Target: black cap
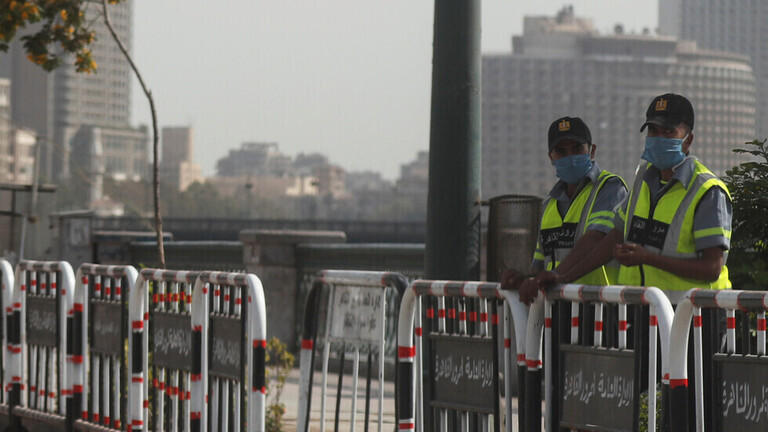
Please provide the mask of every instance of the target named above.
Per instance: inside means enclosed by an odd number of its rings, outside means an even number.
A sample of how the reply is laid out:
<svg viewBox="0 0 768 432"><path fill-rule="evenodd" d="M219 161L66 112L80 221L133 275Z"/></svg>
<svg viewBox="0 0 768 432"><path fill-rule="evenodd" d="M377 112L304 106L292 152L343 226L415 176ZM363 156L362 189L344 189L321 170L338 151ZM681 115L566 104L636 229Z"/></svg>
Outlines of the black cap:
<svg viewBox="0 0 768 432"><path fill-rule="evenodd" d="M650 124L656 125L668 129L673 129L682 123L688 125L692 130L694 126L694 111L691 102L683 96L671 93L666 94L655 97L652 101L646 112L646 121L641 128L641 132Z"/></svg>
<svg viewBox="0 0 768 432"><path fill-rule="evenodd" d="M559 142L568 139L583 143L591 144L591 134L589 129L582 119L578 117L563 117L554 121L549 128L548 135L548 147L550 152Z"/></svg>

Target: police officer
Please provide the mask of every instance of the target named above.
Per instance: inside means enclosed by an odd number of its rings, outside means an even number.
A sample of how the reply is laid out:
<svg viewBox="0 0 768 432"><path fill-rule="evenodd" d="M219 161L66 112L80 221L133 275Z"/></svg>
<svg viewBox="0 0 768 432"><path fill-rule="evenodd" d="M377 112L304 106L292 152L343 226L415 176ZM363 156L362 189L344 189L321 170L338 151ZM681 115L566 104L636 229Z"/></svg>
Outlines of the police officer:
<svg viewBox="0 0 768 432"><path fill-rule="evenodd" d="M570 255L587 253L614 227L613 208L625 199L627 192L626 184L619 176L600 169L595 159L596 145L592 143L590 130L580 117L562 117L552 123L548 132L549 157L559 179L544 202L537 245L531 269L532 274L569 265L574 259ZM529 304L537 295L538 285L534 277L527 278L514 271L508 271L501 277L504 289L519 289L521 301ZM601 265L579 279L583 284L608 285L615 275Z"/></svg>
<svg viewBox="0 0 768 432"><path fill-rule="evenodd" d="M675 305L687 290L694 287L717 289L731 289L726 262L730 241L732 212L731 199L726 185L697 159L689 154L694 141L694 110L689 100L681 95L667 93L653 99L646 113L646 120L640 129L647 132L644 151L630 194L623 204L617 208L615 220L616 228L605 237L594 251L564 272L539 276L538 282L570 282L604 264L613 256L621 264L617 280L620 285L657 286L665 291Z"/></svg>

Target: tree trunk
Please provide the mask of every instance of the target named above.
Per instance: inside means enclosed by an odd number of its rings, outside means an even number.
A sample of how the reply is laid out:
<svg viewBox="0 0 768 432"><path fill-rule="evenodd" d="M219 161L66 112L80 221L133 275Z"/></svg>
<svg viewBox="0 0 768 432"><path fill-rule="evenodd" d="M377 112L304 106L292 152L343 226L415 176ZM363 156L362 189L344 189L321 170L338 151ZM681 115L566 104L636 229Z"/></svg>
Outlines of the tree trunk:
<svg viewBox="0 0 768 432"><path fill-rule="evenodd" d="M142 76L125 46L113 28L108 11L107 4L107 0L102 0L103 14L105 23L113 38L128 62L136 76L149 103L152 118L153 140L153 198L156 234L158 255L160 268L166 268L163 237L162 217L160 210L160 198L158 174L158 127L155 106L152 94L146 85Z"/></svg>

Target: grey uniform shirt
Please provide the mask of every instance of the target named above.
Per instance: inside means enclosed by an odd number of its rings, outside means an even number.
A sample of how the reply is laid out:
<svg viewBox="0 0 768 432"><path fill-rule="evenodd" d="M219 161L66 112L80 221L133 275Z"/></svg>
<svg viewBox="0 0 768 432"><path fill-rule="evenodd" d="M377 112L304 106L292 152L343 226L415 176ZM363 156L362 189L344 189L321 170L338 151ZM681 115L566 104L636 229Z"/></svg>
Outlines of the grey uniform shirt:
<svg viewBox="0 0 768 432"><path fill-rule="evenodd" d="M730 240L732 217L732 203L725 191L719 187L712 187L703 196L694 211L693 234L696 251L701 252L704 248L719 247L727 251L730 247ZM652 203L656 203L676 182L686 185L692 180L695 169L695 157L689 155L679 164L673 168L673 176L667 183L661 182L661 173L659 169L653 166L649 167L645 174L644 179L648 186L650 191ZM618 207L615 217L615 225L623 229L629 199L625 199L623 203Z"/></svg>
<svg viewBox="0 0 768 432"><path fill-rule="evenodd" d="M591 230L606 233L614 228L614 210L621 202L626 200L627 188L622 180L617 176L607 180L596 196L591 215L587 223L586 231ZM560 179L549 193L550 197L556 201L558 211L562 218L566 215L573 201L567 194L567 184ZM596 188L599 184L599 178L602 171L596 162L593 162L593 166L579 183L573 198L575 198L590 181ZM540 241L537 240L537 246L531 266L531 270L535 273L544 270L544 256ZM543 208L541 214L543 215Z"/></svg>

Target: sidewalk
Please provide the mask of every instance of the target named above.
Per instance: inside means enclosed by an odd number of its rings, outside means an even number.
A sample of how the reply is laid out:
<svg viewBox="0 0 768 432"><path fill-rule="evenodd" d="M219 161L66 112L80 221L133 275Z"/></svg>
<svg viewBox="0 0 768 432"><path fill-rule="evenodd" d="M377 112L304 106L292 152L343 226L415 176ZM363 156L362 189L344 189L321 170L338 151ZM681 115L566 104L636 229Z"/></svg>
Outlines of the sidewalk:
<svg viewBox="0 0 768 432"><path fill-rule="evenodd" d="M286 406L286 425L288 431L296 431L299 394L299 369L293 369L287 379L281 400ZM342 400L340 408L339 431L350 431L351 411L351 399L353 383L351 375L345 373L342 385ZM320 432L321 394L322 372L315 372L313 379L313 386L310 421L310 432ZM395 390L393 382L387 381L384 387L383 431L395 431ZM334 431L334 424L338 375L329 373L328 378L328 393L326 401L326 432ZM356 431L364 431L365 399L365 378L359 380L355 427ZM372 378L371 389L369 432L378 431L378 382ZM516 428L517 416L517 399L513 398L513 421Z"/></svg>

